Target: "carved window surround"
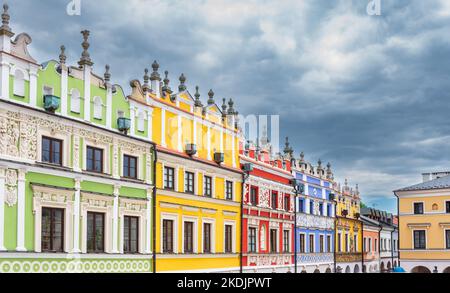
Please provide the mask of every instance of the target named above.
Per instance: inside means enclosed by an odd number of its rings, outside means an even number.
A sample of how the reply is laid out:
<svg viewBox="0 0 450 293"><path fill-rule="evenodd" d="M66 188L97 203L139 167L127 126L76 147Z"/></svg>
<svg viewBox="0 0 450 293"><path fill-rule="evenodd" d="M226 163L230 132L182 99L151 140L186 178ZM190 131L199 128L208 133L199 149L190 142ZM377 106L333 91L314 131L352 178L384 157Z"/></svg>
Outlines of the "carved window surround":
<svg viewBox="0 0 450 293"><path fill-rule="evenodd" d="M60 189L32 184L33 196L33 211L35 222L34 234L35 244L35 252L41 252L41 238L42 230L41 232L42 210L43 207L64 209L64 252L69 252L72 250L73 240L73 221L74 203L73 199L75 191L73 190Z"/></svg>
<svg viewBox="0 0 450 293"><path fill-rule="evenodd" d="M138 245L139 253L143 254L147 248L149 252L151 249L146 247L146 237L150 237L150 235L146 235L146 225L150 225L150 219L147 218L147 209L151 209L150 203L148 205L146 200L133 199L123 198L119 198L119 205L120 229L120 253L124 253L124 216L130 216L139 218L139 228L138 226L139 241Z"/></svg>

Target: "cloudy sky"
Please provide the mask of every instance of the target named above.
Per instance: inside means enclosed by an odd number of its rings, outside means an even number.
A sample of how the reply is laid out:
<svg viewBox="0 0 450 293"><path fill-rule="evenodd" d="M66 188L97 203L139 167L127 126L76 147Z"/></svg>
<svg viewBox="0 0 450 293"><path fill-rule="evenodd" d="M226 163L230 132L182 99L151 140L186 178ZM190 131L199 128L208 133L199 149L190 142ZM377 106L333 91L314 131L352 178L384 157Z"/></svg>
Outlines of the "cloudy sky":
<svg viewBox="0 0 450 293"><path fill-rule="evenodd" d="M365 10L369 0L286 0L282 1L256 0L189 0L126 0L81 1L81 16L67 16L66 6L71 0L10 0L11 26L16 33L26 31L34 39L30 49L33 56L41 62L58 58L60 45L65 44L70 62L75 64L81 53L81 29L91 29L91 54L97 73L102 74L105 64L110 64L114 80L127 88L129 80L142 77L144 68L149 67L153 60L158 60L162 70L169 70L173 88L181 72L186 74L191 92L198 83L204 100L208 89L213 87L217 98L233 98L240 113L281 115L281 137L289 136L297 156L303 149L307 159L315 163L320 158L325 162L331 161L338 180L349 179L351 184L359 183L364 201L370 205L394 211L396 202L392 190L417 183L421 180L420 172L450 170L450 0L381 0L381 16L369 16Z"/></svg>

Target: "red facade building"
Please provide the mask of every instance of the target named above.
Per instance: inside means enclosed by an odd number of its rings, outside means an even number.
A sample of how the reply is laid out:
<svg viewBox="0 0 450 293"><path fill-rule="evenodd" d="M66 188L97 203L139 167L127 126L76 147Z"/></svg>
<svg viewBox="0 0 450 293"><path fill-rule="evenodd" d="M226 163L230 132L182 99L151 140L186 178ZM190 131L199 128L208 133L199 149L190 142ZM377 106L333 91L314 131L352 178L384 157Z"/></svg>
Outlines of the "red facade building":
<svg viewBox="0 0 450 293"><path fill-rule="evenodd" d="M294 254L295 212L294 208L295 202L295 196L291 182L292 178L290 157L293 153L288 151L283 155L272 156L270 144L263 142L261 148L248 144L241 149L241 164L251 164L252 168L244 183L242 242L242 252L243 272L255 273L272 272L294 272Z"/></svg>

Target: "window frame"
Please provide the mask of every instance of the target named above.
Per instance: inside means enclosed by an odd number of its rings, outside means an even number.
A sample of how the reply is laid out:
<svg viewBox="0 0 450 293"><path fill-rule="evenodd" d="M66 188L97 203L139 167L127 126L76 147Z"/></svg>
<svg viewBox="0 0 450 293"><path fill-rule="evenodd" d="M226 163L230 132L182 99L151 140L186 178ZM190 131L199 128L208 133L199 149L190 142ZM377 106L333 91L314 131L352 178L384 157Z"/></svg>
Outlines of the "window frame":
<svg viewBox="0 0 450 293"><path fill-rule="evenodd" d="M233 232L234 228L233 225L225 223L224 228L224 232L225 236L224 239L224 253L233 253L234 249L233 248Z"/></svg>
<svg viewBox="0 0 450 293"><path fill-rule="evenodd" d="M259 188L255 186L251 186L250 189L250 205L255 206L259 205L258 204L258 198Z"/></svg>
<svg viewBox="0 0 450 293"><path fill-rule="evenodd" d="M424 215L425 211L425 206L424 202L413 202L413 214L416 215ZM416 205L419 205L421 208L421 212L416 212Z"/></svg>
<svg viewBox="0 0 450 293"><path fill-rule="evenodd" d="M258 229L255 227L249 227L248 230L248 252L251 253L257 253L257 241ZM255 233L252 233L253 232Z"/></svg>
<svg viewBox="0 0 450 293"><path fill-rule="evenodd" d="M139 244L140 238L139 240L140 225L139 227L140 218L136 216L134 216L124 215L123 220L124 218L124 230L123 243L124 247L123 248L124 254L138 254L140 250L139 249ZM125 248L125 244L128 242L128 246L131 248L132 247L131 242L132 242L131 237L131 226L132 224L130 220L136 220L136 251L131 251L131 249L127 251ZM128 241L125 239L126 230L128 228L129 233ZM125 224L127 218L129 219L129 223L128 227Z"/></svg>
<svg viewBox="0 0 450 293"><path fill-rule="evenodd" d="M278 208L278 192L276 191L272 191L271 196L271 208L275 210Z"/></svg>
<svg viewBox="0 0 450 293"><path fill-rule="evenodd" d="M56 138L54 138L43 135L41 138L41 162L57 166L63 166L63 160L64 162L63 153L63 146L64 140ZM54 158L53 151L53 143L55 142L59 142L59 154L60 162L58 163L53 162ZM49 161L44 161L43 155L44 151L44 140L48 140L49 142L49 148L48 153L49 151Z"/></svg>
<svg viewBox="0 0 450 293"><path fill-rule="evenodd" d="M58 208L42 206L41 217L41 252L48 253L63 253L65 249L65 212L66 212L64 208ZM61 233L61 249L57 250L53 249L54 245L53 241L54 235L54 230L55 226L54 219L55 215L54 214L55 211L58 211L62 212ZM42 249L43 245L43 236L42 238L43 232L43 220L44 210L50 210L51 212L50 227L50 239L49 243L50 249Z"/></svg>
<svg viewBox="0 0 450 293"><path fill-rule="evenodd" d="M278 244L278 229L269 229L269 252L273 254L279 253L278 252L279 249Z"/></svg>
<svg viewBox="0 0 450 293"><path fill-rule="evenodd" d="M176 182L175 179L176 174L175 173L175 168L167 166L164 166L163 171L163 186L165 190L169 190L174 191L175 189ZM172 173L171 175L169 174L170 173L165 171L169 171ZM172 186L170 187L167 185L171 184ZM172 177L170 181L170 175L171 177Z"/></svg>
<svg viewBox="0 0 450 293"><path fill-rule="evenodd" d="M449 214L450 212L450 201L446 201L445 204L446 210L446 214Z"/></svg>
<svg viewBox="0 0 450 293"><path fill-rule="evenodd" d="M106 243L105 234L106 222L105 220L106 214L102 212L87 211L87 216L86 225L87 223L86 239L87 243L86 244L87 253L93 254L104 253L106 252ZM95 234L96 228L96 224L97 216L101 216L102 220L102 236L103 240L102 249L97 249L97 245L96 243L97 238ZM89 241L89 214L91 214L94 216L93 223L93 227L92 231L94 231L93 239L94 249L90 250L88 245Z"/></svg>
<svg viewBox="0 0 450 293"><path fill-rule="evenodd" d="M95 173L102 174L104 173L104 149L99 148L91 146L87 145L89 146L86 146L86 171ZM95 170L96 156L96 152L99 151L100 151L100 164L101 168L98 172L98 170ZM88 157L89 150L92 150L93 157L92 159L92 163L93 169L90 169L88 168L89 156Z"/></svg>
<svg viewBox="0 0 450 293"><path fill-rule="evenodd" d="M175 248L175 221L176 220L172 219L163 218L162 221L162 235L161 239L162 243L162 253L167 254L172 254L176 253ZM169 234L166 233L166 227L165 223L170 221L171 225L171 230L170 228L171 233ZM170 243L171 249L169 250L167 245L169 242L167 241L170 237ZM169 238L166 236L170 236Z"/></svg>
<svg viewBox="0 0 450 293"><path fill-rule="evenodd" d="M413 230L413 249L416 250L426 250L427 248L427 234L426 230L420 229L415 229L417 230ZM422 247L418 247L416 244L416 232L423 232L424 240L423 242L424 246ZM420 241L420 234L419 236L419 243L417 244L421 244Z"/></svg>
<svg viewBox="0 0 450 293"><path fill-rule="evenodd" d="M445 249L450 250L450 229L446 229L444 230L445 244ZM446 234L449 233L449 235Z"/></svg>
<svg viewBox="0 0 450 293"><path fill-rule="evenodd" d="M203 177L204 180L203 185L203 194L205 197L212 198L212 190L213 180L211 176L205 175Z"/></svg>
<svg viewBox="0 0 450 293"><path fill-rule="evenodd" d="M203 226L202 227L203 231L202 235L203 241L202 245L203 253L207 254L212 253L212 230L213 224L209 222L203 222ZM208 233L204 232L206 231L205 227L208 226L209 226L209 231ZM207 233L208 235L210 237L207 237ZM209 239L208 240L208 241L205 240Z"/></svg>
<svg viewBox="0 0 450 293"><path fill-rule="evenodd" d="M308 249L310 254L313 253L315 253L315 234L313 233L311 233L307 236L309 236L308 242L309 246L308 244ZM311 236L312 238L313 241L311 241Z"/></svg>
<svg viewBox="0 0 450 293"><path fill-rule="evenodd" d="M227 180L225 182L225 199L231 201L234 199L234 195L233 197L234 191L234 182Z"/></svg>
<svg viewBox="0 0 450 293"><path fill-rule="evenodd" d="M187 193L191 194L195 194L195 174L194 172L186 171L184 173L184 192ZM193 178L190 178L191 177Z"/></svg>
<svg viewBox="0 0 450 293"><path fill-rule="evenodd" d="M328 253L332 253L332 236L330 235L326 235L326 239L327 243L326 242L327 247L327 251Z"/></svg>
<svg viewBox="0 0 450 293"><path fill-rule="evenodd" d="M183 221L183 253L186 254L192 254L195 252L194 243L195 234L194 228L195 222L186 220L187 221Z"/></svg>
<svg viewBox="0 0 450 293"><path fill-rule="evenodd" d="M306 234L304 233L299 233L299 253L304 253L302 254L306 253Z"/></svg>
<svg viewBox="0 0 450 293"><path fill-rule="evenodd" d="M289 230L283 230L283 253L289 253L290 251L291 244L290 237L291 231Z"/></svg>
<svg viewBox="0 0 450 293"><path fill-rule="evenodd" d="M132 156L127 154L123 154L123 168L122 172L123 172L122 177L129 179L133 179L137 180L139 177L139 158L136 156ZM130 169L131 171L130 163L133 158L135 161L135 176L130 176ZM125 164L126 160L128 165L127 167L129 167L126 169ZM128 173L128 175L125 175L125 169Z"/></svg>

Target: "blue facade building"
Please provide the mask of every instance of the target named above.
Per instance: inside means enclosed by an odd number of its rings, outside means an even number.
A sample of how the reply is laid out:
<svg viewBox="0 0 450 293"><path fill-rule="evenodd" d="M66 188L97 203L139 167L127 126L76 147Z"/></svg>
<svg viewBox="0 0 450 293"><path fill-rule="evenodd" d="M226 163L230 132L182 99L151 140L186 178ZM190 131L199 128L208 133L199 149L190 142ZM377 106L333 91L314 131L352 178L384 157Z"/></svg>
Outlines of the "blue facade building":
<svg viewBox="0 0 450 293"><path fill-rule="evenodd" d="M292 173L295 179L304 185L304 190L303 194L298 195L296 202L297 206L296 244L298 272L315 273L330 273L334 271L334 246L335 242L334 238L335 218L335 204L333 196L334 192L334 177L329 163L327 169L323 169L320 159L316 167L305 161L303 152L298 160L293 160L294 164Z"/></svg>

